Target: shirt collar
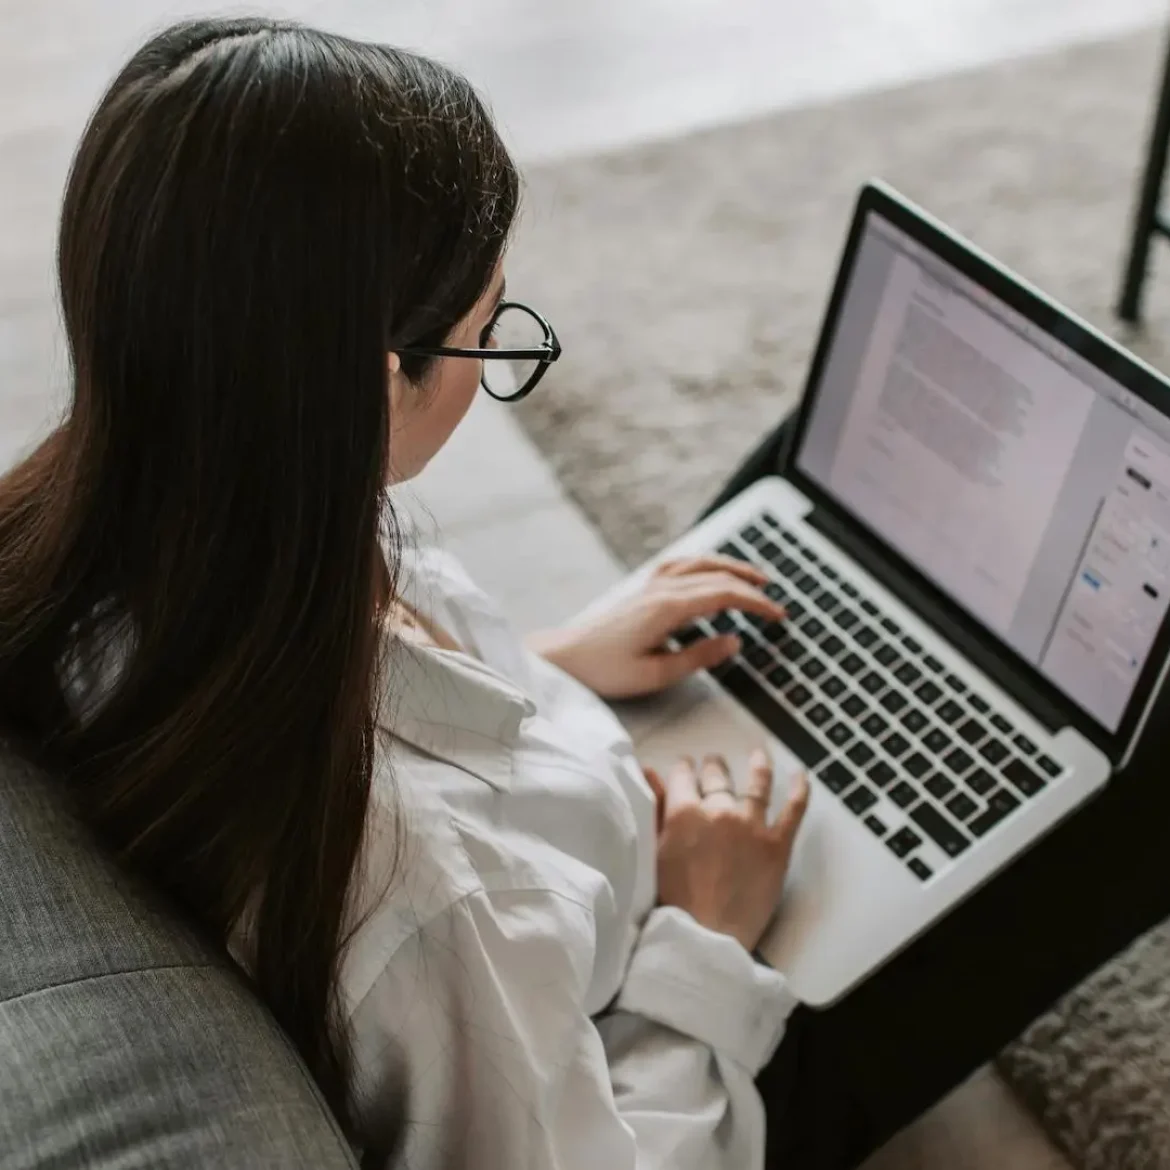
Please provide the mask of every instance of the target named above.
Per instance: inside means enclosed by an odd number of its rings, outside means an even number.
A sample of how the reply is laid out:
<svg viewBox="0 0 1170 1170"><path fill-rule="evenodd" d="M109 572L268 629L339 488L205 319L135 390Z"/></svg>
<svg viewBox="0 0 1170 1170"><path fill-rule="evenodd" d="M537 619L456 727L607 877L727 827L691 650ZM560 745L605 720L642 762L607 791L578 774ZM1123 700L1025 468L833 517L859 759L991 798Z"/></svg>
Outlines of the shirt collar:
<svg viewBox="0 0 1170 1170"><path fill-rule="evenodd" d="M516 743L522 721L536 712L534 703L518 689L483 664L465 654L413 643L388 635L384 674L384 703L379 721L392 736L478 777L497 790L508 791L511 787Z"/></svg>

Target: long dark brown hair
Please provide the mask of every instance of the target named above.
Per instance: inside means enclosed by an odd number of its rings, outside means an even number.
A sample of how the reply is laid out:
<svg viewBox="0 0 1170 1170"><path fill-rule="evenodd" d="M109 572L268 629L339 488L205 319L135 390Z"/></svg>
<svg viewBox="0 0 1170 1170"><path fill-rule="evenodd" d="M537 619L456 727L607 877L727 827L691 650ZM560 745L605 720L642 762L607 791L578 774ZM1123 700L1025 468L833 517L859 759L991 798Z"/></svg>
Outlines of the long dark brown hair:
<svg viewBox="0 0 1170 1170"><path fill-rule="evenodd" d="M0 724L66 784L82 814L130 869L146 877L223 945L247 908L257 987L343 1118L349 1054L337 1012L337 973L369 797L379 654L377 626L387 572L378 537L387 520L388 352L407 345L437 345L479 299L504 248L517 205L517 174L484 108L467 82L440 65L405 52L265 19L184 22L156 36L130 60L99 103L75 155L62 207L58 256L60 293L72 371L72 407L59 427L0 482ZM78 708L67 683L104 654L121 662L100 700ZM421 386L428 372L418 360L403 367Z"/></svg>

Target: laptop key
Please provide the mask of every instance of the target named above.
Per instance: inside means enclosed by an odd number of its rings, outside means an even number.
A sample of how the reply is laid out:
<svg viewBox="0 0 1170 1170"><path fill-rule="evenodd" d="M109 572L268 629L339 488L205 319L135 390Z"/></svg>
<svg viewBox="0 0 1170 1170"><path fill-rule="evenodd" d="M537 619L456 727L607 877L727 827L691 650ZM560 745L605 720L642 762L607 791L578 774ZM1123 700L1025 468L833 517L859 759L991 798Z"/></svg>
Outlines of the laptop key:
<svg viewBox="0 0 1170 1170"><path fill-rule="evenodd" d="M871 814L864 818L864 823L877 837L884 837L887 831L886 824L875 814Z"/></svg>
<svg viewBox="0 0 1170 1170"><path fill-rule="evenodd" d="M1002 821L1006 816L1019 807L1020 801L1004 789L997 789L988 797L986 809L968 823L969 830L979 836L983 836Z"/></svg>
<svg viewBox="0 0 1170 1170"><path fill-rule="evenodd" d="M822 703L817 703L805 712L805 717L813 726L818 727L822 726L829 722L832 718L832 713L830 709Z"/></svg>
<svg viewBox="0 0 1170 1170"><path fill-rule="evenodd" d="M826 579L835 580L839 577L839 573L831 566L827 564L822 564L821 569L822 576Z"/></svg>
<svg viewBox="0 0 1170 1170"><path fill-rule="evenodd" d="M842 592L847 596L851 598L859 598L859 591L851 584L847 582L843 582L841 586Z"/></svg>
<svg viewBox="0 0 1170 1170"><path fill-rule="evenodd" d="M841 679L834 675L825 680L821 687L822 693L830 698L836 698L845 692L847 689L845 682Z"/></svg>
<svg viewBox="0 0 1170 1170"><path fill-rule="evenodd" d="M875 712L864 719L861 726L865 733L875 738L884 732L889 726L888 721Z"/></svg>
<svg viewBox="0 0 1170 1170"><path fill-rule="evenodd" d="M916 694L925 704L932 704L942 696L943 692L934 682L927 680L920 685L916 690Z"/></svg>
<svg viewBox="0 0 1170 1170"><path fill-rule="evenodd" d="M936 755L941 755L951 747L953 742L947 734L938 728L933 728L923 739L924 744L930 752Z"/></svg>
<svg viewBox="0 0 1170 1170"><path fill-rule="evenodd" d="M959 792L946 802L946 808L958 821L965 821L973 814L978 811L979 807L966 793Z"/></svg>
<svg viewBox="0 0 1170 1170"><path fill-rule="evenodd" d="M789 705L797 709L803 708L812 698L812 692L800 683L791 686L783 693Z"/></svg>
<svg viewBox="0 0 1170 1170"><path fill-rule="evenodd" d="M911 857L907 863L908 867L919 879L924 881L933 876L933 872L927 864L917 857Z"/></svg>
<svg viewBox="0 0 1170 1170"><path fill-rule="evenodd" d="M846 644L840 638L833 634L831 634L822 641L821 646L823 653L830 657L835 657L844 649Z"/></svg>
<svg viewBox="0 0 1170 1170"><path fill-rule="evenodd" d="M946 676L945 681L950 688L957 693L962 694L968 690L967 684L958 676L952 673Z"/></svg>
<svg viewBox="0 0 1170 1170"><path fill-rule="evenodd" d="M957 747L944 757L943 762L954 774L961 774L971 768L974 762L970 754Z"/></svg>
<svg viewBox="0 0 1170 1170"><path fill-rule="evenodd" d="M797 589L806 594L810 594L818 587L819 583L815 577L806 573L799 578L795 582Z"/></svg>
<svg viewBox="0 0 1170 1170"><path fill-rule="evenodd" d="M910 811L910 818L950 857L956 857L965 851L970 845L969 839L946 817L928 801L923 801Z"/></svg>
<svg viewBox="0 0 1170 1170"><path fill-rule="evenodd" d="M865 664L864 660L854 653L850 653L840 660L839 665L840 669L852 676L855 676L865 668Z"/></svg>
<svg viewBox="0 0 1170 1170"><path fill-rule="evenodd" d="M853 784L855 776L849 769L839 762L830 762L817 773L821 781L834 794L841 794Z"/></svg>
<svg viewBox="0 0 1170 1170"><path fill-rule="evenodd" d="M917 779L926 775L931 769L932 765L930 760L920 752L916 752L902 761L902 767L913 777Z"/></svg>
<svg viewBox="0 0 1170 1170"><path fill-rule="evenodd" d="M863 611L867 614L875 617L879 615L879 609L873 602L867 599L863 599L860 604Z"/></svg>
<svg viewBox="0 0 1170 1170"><path fill-rule="evenodd" d="M974 745L982 741L987 736L987 730L980 722L974 719L968 719L956 728L956 732L960 739L970 745Z"/></svg>
<svg viewBox="0 0 1170 1170"><path fill-rule="evenodd" d="M854 641L864 648L870 647L877 641L879 636L875 630L869 626L863 625L854 634Z"/></svg>
<svg viewBox="0 0 1170 1170"><path fill-rule="evenodd" d="M921 672L918 668L911 663L905 662L895 673L895 677L902 683L907 686L911 686L922 677Z"/></svg>
<svg viewBox="0 0 1170 1170"><path fill-rule="evenodd" d="M768 666L775 661L770 651L765 647L756 642L748 647L743 656L750 665L757 668Z"/></svg>
<svg viewBox="0 0 1170 1170"><path fill-rule="evenodd" d="M1001 740L989 740L979 750L981 756L994 766L1002 763L1011 754L1008 748Z"/></svg>
<svg viewBox="0 0 1170 1170"><path fill-rule="evenodd" d="M767 680L774 686L781 689L793 680L793 673L784 665L777 665L770 670L766 676Z"/></svg>
<svg viewBox="0 0 1170 1170"><path fill-rule="evenodd" d="M854 610L842 609L835 615L834 620L840 628L848 630L858 623L860 619Z"/></svg>
<svg viewBox="0 0 1170 1170"><path fill-rule="evenodd" d="M909 741L897 732L893 732L882 740L882 746L889 755L894 758L898 758L906 753L910 746Z"/></svg>
<svg viewBox="0 0 1170 1170"><path fill-rule="evenodd" d="M908 635L903 638L903 644L907 650L916 655L921 653L923 648L921 644L911 636Z"/></svg>
<svg viewBox="0 0 1170 1170"><path fill-rule="evenodd" d="M816 639L825 629L825 626L819 619L814 616L808 616L801 624L802 631L810 638Z"/></svg>
<svg viewBox="0 0 1170 1170"><path fill-rule="evenodd" d="M1042 755L1038 761L1040 768L1050 776L1055 778L1060 775L1063 770L1063 766L1047 755Z"/></svg>
<svg viewBox="0 0 1170 1170"><path fill-rule="evenodd" d="M862 815L877 802L877 795L863 783L858 783L849 793L845 800L846 806L857 815Z"/></svg>
<svg viewBox="0 0 1170 1170"><path fill-rule="evenodd" d="M953 781L944 775L936 772L923 783L927 792L937 799L942 800L955 790L955 785Z"/></svg>
<svg viewBox="0 0 1170 1170"><path fill-rule="evenodd" d="M1003 774L1024 796L1029 797L1037 795L1046 785L1046 781L1023 761L1017 758L1007 764L1003 770Z"/></svg>
<svg viewBox="0 0 1170 1170"><path fill-rule="evenodd" d="M729 612L723 611L710 620L710 624L717 634L723 635L737 632L738 628L738 624Z"/></svg>
<svg viewBox="0 0 1170 1170"><path fill-rule="evenodd" d="M770 582L764 586L764 593L773 601L781 602L786 598L786 593L782 585L776 582Z"/></svg>
<svg viewBox="0 0 1170 1170"><path fill-rule="evenodd" d="M806 648L794 638L789 637L775 647L776 653L783 659L789 662L799 662L807 653Z"/></svg>
<svg viewBox="0 0 1170 1170"><path fill-rule="evenodd" d="M717 552L724 556L739 560L745 561L749 559L749 555L741 545L733 542L726 542L718 547Z"/></svg>
<svg viewBox="0 0 1170 1170"><path fill-rule="evenodd" d="M983 714L987 714L990 710L990 706L988 702L980 696L974 694L969 697L970 706L978 713Z"/></svg>
<svg viewBox="0 0 1170 1170"><path fill-rule="evenodd" d="M928 725L928 720L925 714L917 708L910 708L901 717L902 724L913 734L917 734Z"/></svg>
<svg viewBox="0 0 1170 1170"><path fill-rule="evenodd" d="M915 789L905 781L900 781L889 790L888 795L891 800L901 808L907 808L914 804L918 801L919 797Z"/></svg>
<svg viewBox="0 0 1170 1170"><path fill-rule="evenodd" d="M907 825L887 840L887 845L896 856L903 858L915 850L922 842L922 838Z"/></svg>
<svg viewBox="0 0 1170 1170"><path fill-rule="evenodd" d="M1013 742L1017 749L1027 755L1035 755L1038 750L1037 745L1022 733L1014 735Z"/></svg>
<svg viewBox="0 0 1170 1170"><path fill-rule="evenodd" d="M835 594L828 590L823 590L814 599L817 605L826 613L831 613L838 607L840 603Z"/></svg>
<svg viewBox="0 0 1170 1170"><path fill-rule="evenodd" d="M826 664L822 661L814 657L802 665L802 672L807 679L814 680L818 679L826 672L827 668Z"/></svg>
<svg viewBox="0 0 1170 1170"><path fill-rule="evenodd" d="M881 623L883 628L892 635L897 636L901 635L901 629L891 618L883 618Z"/></svg>
<svg viewBox="0 0 1170 1170"><path fill-rule="evenodd" d="M854 733L850 727L843 723L838 721L831 725L826 733L826 737L834 746L842 747L852 741L854 737Z"/></svg>
<svg viewBox="0 0 1170 1170"><path fill-rule="evenodd" d="M885 682L882 676L876 672L871 671L861 678L860 683L863 690L870 694L875 694L884 688Z"/></svg>
<svg viewBox="0 0 1170 1170"><path fill-rule="evenodd" d="M861 718L867 710L867 705L861 697L855 694L851 694L841 705L843 710L852 718Z"/></svg>
<svg viewBox="0 0 1170 1170"><path fill-rule="evenodd" d="M766 539L765 535L759 528L754 525L750 525L744 528L740 534L743 540L750 544L755 545L762 544Z"/></svg>
<svg viewBox="0 0 1170 1170"><path fill-rule="evenodd" d="M790 620L795 621L807 611L804 604L794 597L785 601L785 606Z"/></svg>
<svg viewBox="0 0 1170 1170"><path fill-rule="evenodd" d="M907 706L908 701L904 695L899 692L891 690L886 693L880 701L881 705L888 711L895 714Z"/></svg>
<svg viewBox="0 0 1170 1170"><path fill-rule="evenodd" d="M938 708L936 713L940 719L949 724L954 724L964 715L963 708L952 700L949 700Z"/></svg>
<svg viewBox="0 0 1170 1170"><path fill-rule="evenodd" d="M871 781L880 788L885 788L896 778L897 772L887 761L879 761L868 769L866 774Z"/></svg>
<svg viewBox="0 0 1170 1170"><path fill-rule="evenodd" d="M1012 725L1002 714L994 713L991 718L992 725L999 731L1004 734L1009 734L1014 730Z"/></svg>
<svg viewBox="0 0 1170 1170"><path fill-rule="evenodd" d="M864 742L856 742L849 750L846 754L849 760L860 767L867 765L875 756L874 749Z"/></svg>
<svg viewBox="0 0 1170 1170"><path fill-rule="evenodd" d="M704 639L707 635L703 629L696 625L690 625L674 632L671 636L680 647L686 647Z"/></svg>
<svg viewBox="0 0 1170 1170"><path fill-rule="evenodd" d="M722 686L759 720L809 768L814 768L828 756L828 750L779 703L742 670L734 670L720 680ZM791 704L795 687L786 692L786 700Z"/></svg>
<svg viewBox="0 0 1170 1170"><path fill-rule="evenodd" d="M900 661L900 656L895 648L887 643L883 643L875 652L874 656L877 661L885 666L892 666L893 663Z"/></svg>
<svg viewBox="0 0 1170 1170"><path fill-rule="evenodd" d="M964 785L978 795L984 796L997 786L995 780L985 769L976 769L964 778Z"/></svg>

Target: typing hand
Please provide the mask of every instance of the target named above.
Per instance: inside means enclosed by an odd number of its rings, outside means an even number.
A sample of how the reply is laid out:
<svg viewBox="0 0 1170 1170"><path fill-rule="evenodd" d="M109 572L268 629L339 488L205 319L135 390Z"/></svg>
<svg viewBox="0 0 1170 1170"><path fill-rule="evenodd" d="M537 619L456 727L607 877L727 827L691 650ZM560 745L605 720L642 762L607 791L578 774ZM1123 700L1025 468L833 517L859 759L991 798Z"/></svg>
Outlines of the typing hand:
<svg viewBox="0 0 1170 1170"><path fill-rule="evenodd" d="M690 622L731 608L781 621L786 610L761 592L769 577L749 565L732 558L714 555L666 562L658 568L640 592L584 625L537 634L528 639L530 648L586 685L601 697L615 699L635 697L658 691L701 669L709 669L739 652L740 640L733 635L702 640L675 652L663 646L669 636Z"/></svg>
<svg viewBox="0 0 1170 1170"><path fill-rule="evenodd" d="M758 944L775 909L787 875L796 836L809 801L809 783L803 773L793 777L787 801L772 824L766 819L773 786L773 768L763 749L751 753L746 784L738 791L725 760L708 755L699 767L690 758L679 759L664 780L648 769L646 776L658 803L658 886L660 903L683 909L702 925L735 938L750 952Z"/></svg>

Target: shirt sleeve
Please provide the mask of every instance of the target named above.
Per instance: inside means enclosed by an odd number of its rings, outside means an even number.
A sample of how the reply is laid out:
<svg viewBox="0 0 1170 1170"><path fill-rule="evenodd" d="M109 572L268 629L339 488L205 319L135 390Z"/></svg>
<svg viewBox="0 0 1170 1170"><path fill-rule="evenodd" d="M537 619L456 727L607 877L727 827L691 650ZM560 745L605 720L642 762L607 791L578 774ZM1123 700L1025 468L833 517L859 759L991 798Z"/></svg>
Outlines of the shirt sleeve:
<svg viewBox="0 0 1170 1170"><path fill-rule="evenodd" d="M463 1168L549 1170L749 1170L763 1165L764 1116L753 1077L774 1050L794 1002L781 975L755 963L736 941L705 930L680 911L661 908L652 913L635 950L624 987L610 1011L594 1022L583 1008L591 975L593 925L589 908L545 890L471 893L412 936L394 955L350 1019L358 1115L376 1118L380 1087L379 1054L396 1044L405 1051L410 1086L405 1164L416 1170Z"/></svg>

